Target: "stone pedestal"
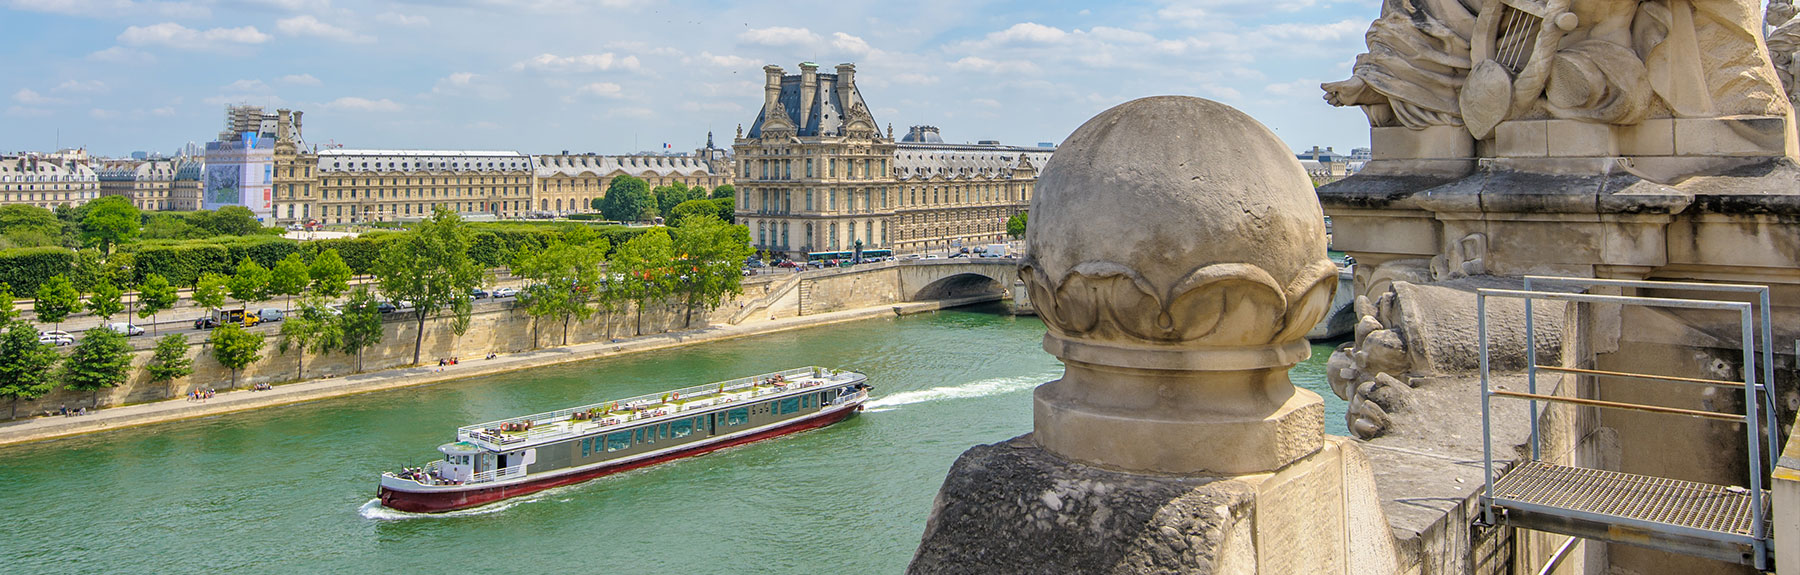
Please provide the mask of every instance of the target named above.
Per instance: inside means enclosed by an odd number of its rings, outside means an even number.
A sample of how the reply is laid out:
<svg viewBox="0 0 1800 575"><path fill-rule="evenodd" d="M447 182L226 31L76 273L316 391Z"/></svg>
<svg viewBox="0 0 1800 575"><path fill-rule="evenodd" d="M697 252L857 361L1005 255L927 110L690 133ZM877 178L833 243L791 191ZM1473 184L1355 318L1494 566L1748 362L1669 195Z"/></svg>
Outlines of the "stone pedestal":
<svg viewBox="0 0 1800 575"><path fill-rule="evenodd" d="M957 460L937 498L924 538L907 572L916 574L1107 573L1281 573L1386 574L1399 569L1388 525L1378 507L1369 463L1352 443L1338 437L1327 440L1322 449L1275 473L1207 477L1119 473L1070 462L1042 449L1029 434L997 444L974 447Z"/></svg>

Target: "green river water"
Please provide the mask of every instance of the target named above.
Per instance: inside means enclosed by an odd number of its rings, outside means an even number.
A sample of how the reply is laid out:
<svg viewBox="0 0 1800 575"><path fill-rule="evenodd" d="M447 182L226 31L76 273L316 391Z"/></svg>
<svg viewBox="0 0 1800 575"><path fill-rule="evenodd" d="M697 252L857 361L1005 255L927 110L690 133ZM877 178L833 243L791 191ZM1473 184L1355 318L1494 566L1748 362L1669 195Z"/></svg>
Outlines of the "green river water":
<svg viewBox="0 0 1800 575"><path fill-rule="evenodd" d="M1061 374L1060 364L1039 347L1044 325L1036 318L1005 316L995 306L828 326L515 373L0 449L0 574L323 573L900 573L919 540L934 496L954 458L972 445L1000 441L1031 430L1030 389ZM379 472L432 459L457 426L810 364L863 371L876 389L866 412L841 424L441 516L404 515L372 503ZM1295 368L1292 379L1327 398L1327 432L1344 434L1343 405L1324 385L1322 367L1330 346L1318 345L1311 360Z"/></svg>

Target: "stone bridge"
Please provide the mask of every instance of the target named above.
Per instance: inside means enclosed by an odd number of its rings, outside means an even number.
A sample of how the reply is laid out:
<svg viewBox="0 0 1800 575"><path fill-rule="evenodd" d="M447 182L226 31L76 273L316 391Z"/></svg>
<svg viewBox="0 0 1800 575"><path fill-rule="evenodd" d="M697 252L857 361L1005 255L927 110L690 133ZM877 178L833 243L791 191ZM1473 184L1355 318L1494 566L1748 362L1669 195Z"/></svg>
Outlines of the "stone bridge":
<svg viewBox="0 0 1800 575"><path fill-rule="evenodd" d="M1009 291L1017 279L1018 258L964 258L929 260L908 260L897 263L899 292L908 302L954 297L976 291Z"/></svg>
<svg viewBox="0 0 1800 575"><path fill-rule="evenodd" d="M762 292L729 319L731 324L739 323L756 314L766 314L770 319L903 302L956 299L987 295L1000 299L1021 294L1015 291L1017 258L957 258L939 260L909 260L788 274L778 272L757 280L746 280L747 296Z"/></svg>

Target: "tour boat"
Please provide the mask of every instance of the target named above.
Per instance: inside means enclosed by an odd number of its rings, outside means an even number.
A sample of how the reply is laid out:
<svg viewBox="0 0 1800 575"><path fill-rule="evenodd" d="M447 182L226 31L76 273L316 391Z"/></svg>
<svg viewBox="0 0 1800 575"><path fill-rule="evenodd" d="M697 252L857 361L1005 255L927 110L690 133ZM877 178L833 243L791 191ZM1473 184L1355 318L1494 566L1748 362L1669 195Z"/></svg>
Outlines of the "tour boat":
<svg viewBox="0 0 1800 575"><path fill-rule="evenodd" d="M422 467L382 474L378 497L383 505L400 511L432 513L464 509L550 488L836 423L861 410L870 389L862 373L807 367L463 427L457 430L457 440L437 448L445 456Z"/></svg>

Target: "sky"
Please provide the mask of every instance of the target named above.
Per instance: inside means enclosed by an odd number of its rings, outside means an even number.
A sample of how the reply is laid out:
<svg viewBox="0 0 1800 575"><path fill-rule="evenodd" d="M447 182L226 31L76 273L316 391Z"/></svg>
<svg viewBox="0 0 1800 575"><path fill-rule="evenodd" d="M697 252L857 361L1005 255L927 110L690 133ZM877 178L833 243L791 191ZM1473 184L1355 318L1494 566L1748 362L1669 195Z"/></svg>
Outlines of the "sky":
<svg viewBox="0 0 1800 575"><path fill-rule="evenodd" d="M762 102L762 65L775 64L796 75L801 61L856 64L858 84L877 122L903 134L909 125L937 125L947 143L998 140L1008 144L1058 143L1092 115L1134 98L1170 94L1199 96L1237 106L1273 129L1290 147L1333 146L1340 151L1369 143L1362 113L1325 105L1317 84L1346 77L1381 0L1167 0L1100 2L949 0L853 1L455 0L0 0L0 153L78 147L103 155L172 151L216 137L226 104L244 103L303 110L306 142L352 148L513 150L526 153L589 152L611 154L701 147L710 129L727 149L735 127L752 122Z"/></svg>

